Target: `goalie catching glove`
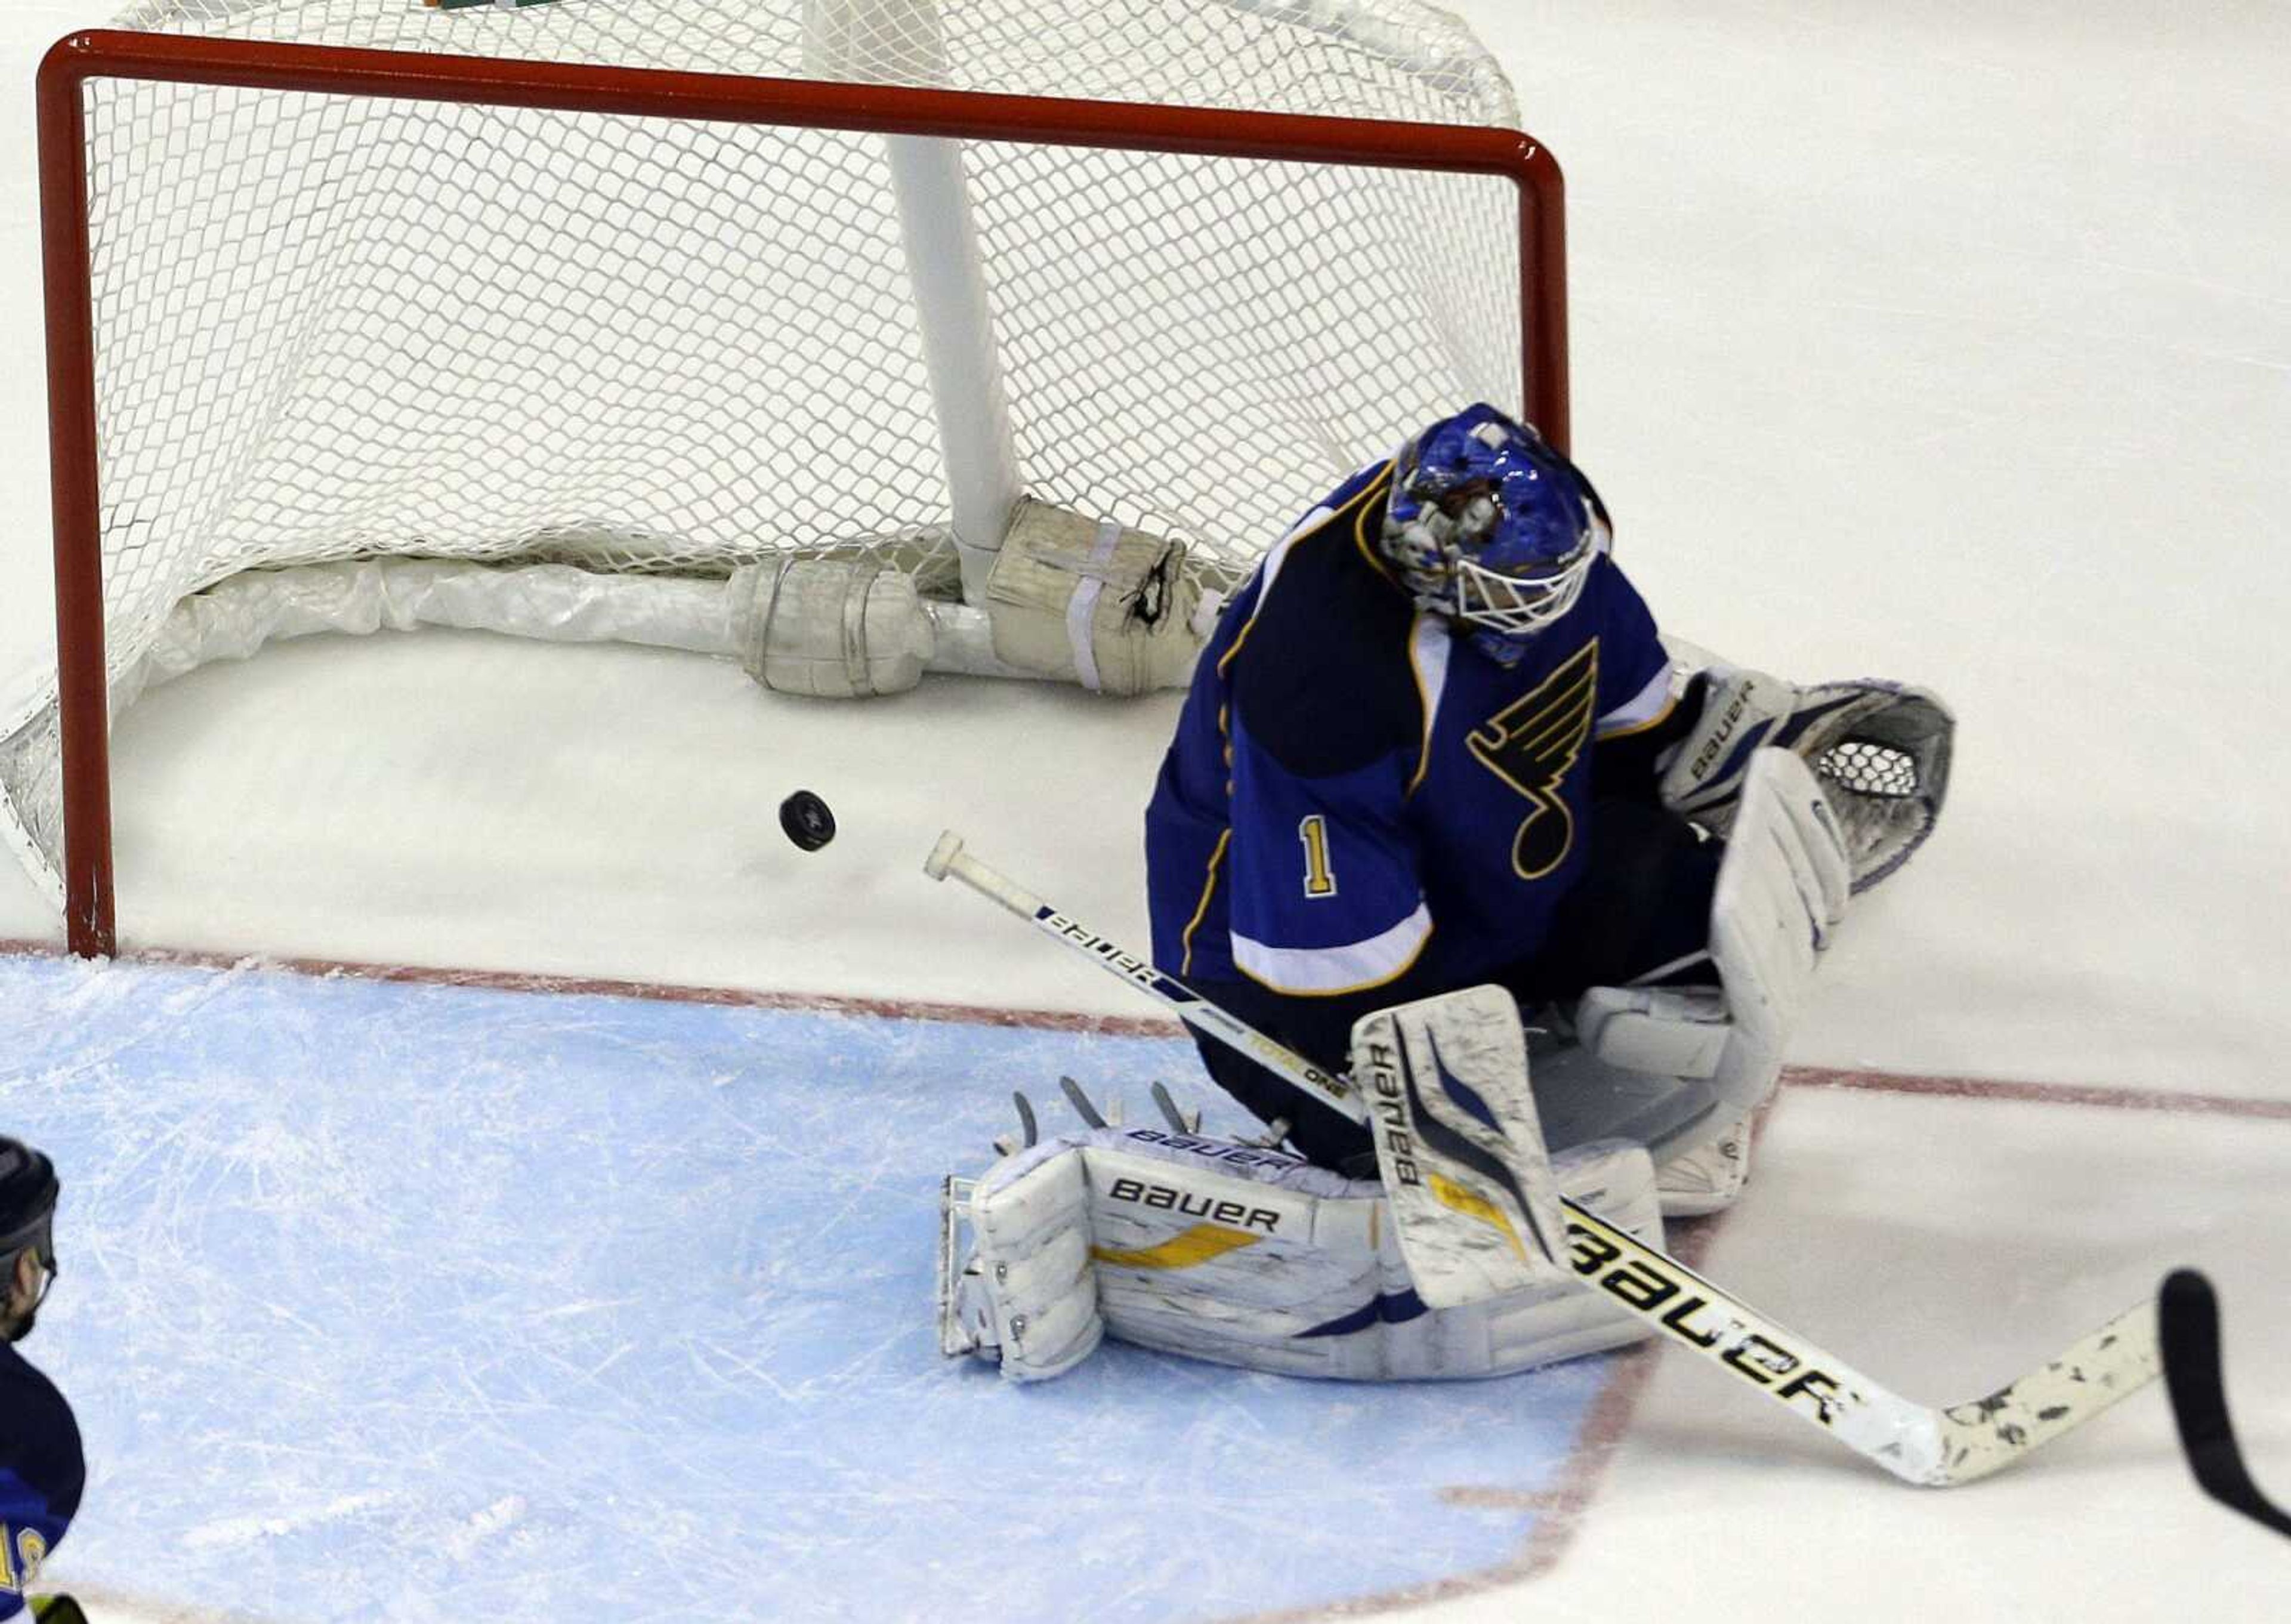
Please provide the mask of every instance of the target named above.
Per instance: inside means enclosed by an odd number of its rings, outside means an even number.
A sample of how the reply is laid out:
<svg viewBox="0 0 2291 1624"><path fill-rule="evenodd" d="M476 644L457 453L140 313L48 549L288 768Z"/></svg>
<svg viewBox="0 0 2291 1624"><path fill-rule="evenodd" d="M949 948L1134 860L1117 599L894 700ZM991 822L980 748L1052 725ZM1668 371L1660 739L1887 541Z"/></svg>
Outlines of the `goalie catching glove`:
<svg viewBox="0 0 2291 1624"><path fill-rule="evenodd" d="M1702 672L1702 704L1692 729L1664 762L1660 790L1666 804L1720 836L1731 832L1749 762L1761 747L1783 748L1812 766L1832 799L1849 856L1853 892L1866 890L1895 872L1933 832L1946 799L1953 744L1955 718L1939 696L1924 688L1871 679L1798 686L1758 671L1712 661Z"/></svg>
<svg viewBox="0 0 2291 1624"><path fill-rule="evenodd" d="M952 1244L942 1250L942 1347L995 1363L1007 1379L1029 1382L1059 1375L1087 1359L1105 1337L1208 1361L1292 1375L1353 1379L1467 1378L1503 1374L1632 1342L1646 1335L1644 1324L1566 1278L1461 1307L1429 1309L1418 1296L1397 1244L1382 1186L1318 1169L1280 1152L1158 1129L1112 1127L1043 1142L1002 1159L967 1190L951 1180L949 1230L967 1219L976 1245L957 1273ZM1558 1189L1652 1244L1662 1241L1651 1162L1640 1146L1611 1141L1565 1152L1550 1165Z"/></svg>

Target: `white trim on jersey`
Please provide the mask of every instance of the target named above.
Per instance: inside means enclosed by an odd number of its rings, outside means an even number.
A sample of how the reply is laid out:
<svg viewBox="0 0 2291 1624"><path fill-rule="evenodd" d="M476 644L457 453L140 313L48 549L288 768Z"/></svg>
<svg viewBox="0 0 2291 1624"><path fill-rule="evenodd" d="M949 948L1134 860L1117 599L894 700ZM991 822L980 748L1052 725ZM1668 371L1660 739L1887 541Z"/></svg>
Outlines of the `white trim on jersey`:
<svg viewBox="0 0 2291 1624"><path fill-rule="evenodd" d="M1431 933L1432 921L1427 905L1420 900L1413 912L1385 931L1360 942L1322 948L1280 948L1259 943L1234 932L1229 934L1235 965L1252 978L1276 991L1325 995L1368 988L1394 979L1412 963Z"/></svg>
<svg viewBox="0 0 2291 1624"><path fill-rule="evenodd" d="M1597 720L1594 736L1602 738L1642 728L1660 719L1670 709L1674 665L1668 661L1633 698Z"/></svg>

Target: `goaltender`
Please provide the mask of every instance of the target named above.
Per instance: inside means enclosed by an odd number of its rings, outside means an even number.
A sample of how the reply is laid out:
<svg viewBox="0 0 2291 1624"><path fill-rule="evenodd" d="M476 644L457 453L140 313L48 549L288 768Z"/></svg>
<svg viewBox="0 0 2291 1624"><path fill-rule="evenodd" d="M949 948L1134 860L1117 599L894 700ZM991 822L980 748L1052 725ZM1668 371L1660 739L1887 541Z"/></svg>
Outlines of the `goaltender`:
<svg viewBox="0 0 2291 1624"><path fill-rule="evenodd" d="M1878 681L1799 686L1669 643L1612 556L1608 511L1582 473L1530 428L1483 404L1433 423L1340 485L1271 548L1202 651L1145 822L1155 967L1331 1072L1393 1005L1427 1010L1426 1089L1541 1155L1561 1194L1659 1248L1663 1216L1716 1210L1742 1189L1751 1115L1766 1097L1849 895L1892 873L1933 827L1944 792L1954 721L1933 695ZM969 1202L978 1256L949 1296L964 1341L1018 1379L1069 1369L1105 1335L1208 1358L1301 1374L1354 1378L1476 1376L1521 1369L1636 1339L1644 1323L1579 1288L1555 1257L1546 1284L1436 1308L1401 1254L1368 1130L1250 1058L1203 1039L1210 1075L1270 1130L1253 1146L1155 1129L1105 1129L1023 1149L987 1172ZM1511 1078L1465 1083L1506 1053ZM1442 1196L1468 1231L1472 1202Z"/></svg>

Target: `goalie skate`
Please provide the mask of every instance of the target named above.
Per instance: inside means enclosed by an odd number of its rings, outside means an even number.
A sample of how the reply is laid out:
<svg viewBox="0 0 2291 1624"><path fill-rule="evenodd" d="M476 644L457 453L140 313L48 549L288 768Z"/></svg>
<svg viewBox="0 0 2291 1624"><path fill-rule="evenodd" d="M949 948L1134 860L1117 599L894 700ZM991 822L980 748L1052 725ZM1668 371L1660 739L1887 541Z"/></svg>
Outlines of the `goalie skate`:
<svg viewBox="0 0 2291 1624"><path fill-rule="evenodd" d="M1738 1199L1748 1180L1751 1142L1748 1122L1740 1122L1722 1134L1662 1162L1657 1170L1657 1191L1664 1218L1697 1217L1724 1210Z"/></svg>

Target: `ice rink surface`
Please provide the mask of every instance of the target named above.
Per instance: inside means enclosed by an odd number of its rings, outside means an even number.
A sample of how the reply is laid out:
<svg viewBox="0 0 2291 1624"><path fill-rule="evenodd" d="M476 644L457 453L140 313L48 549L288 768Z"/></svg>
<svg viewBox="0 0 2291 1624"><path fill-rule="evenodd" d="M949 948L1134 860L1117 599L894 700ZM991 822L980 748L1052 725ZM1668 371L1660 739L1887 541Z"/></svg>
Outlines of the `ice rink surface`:
<svg viewBox="0 0 2291 1624"><path fill-rule="evenodd" d="M928 1619L958 1594L981 1616L1144 1620L1294 1609L1419 1587L1506 1561L1564 1485L1573 1439L1612 1372L1588 1360L1512 1382L1381 1390L1220 1370L1121 1347L1037 1390L1005 1385L985 1365L942 1362L930 1320L938 1178L985 1169L993 1136L1014 1130L1009 1080L1063 1070L1142 1105L1152 1077L1191 1073L1190 1043L977 1025L178 968L114 969L0 959L0 1035L23 1082L10 1106L72 1176L63 1266L73 1289L37 1344L74 1381L97 1480L67 1569L277 1618Z"/></svg>
<svg viewBox="0 0 2291 1624"><path fill-rule="evenodd" d="M1112 1612L1170 1619L1373 1611L1399 1589L1455 1618L2275 1619L2291 1615L2291 1551L2194 1494L2158 1396L2140 1399L2006 1479L1947 1495L1907 1491L1694 1365L1644 1356L1487 1387L1381 1393L1285 1387L1119 1355L1069 1390L1015 1396L932 1355L917 1242L936 1172L975 1163L1013 1085L1047 1093L1062 1065L1133 1083L1183 1050L1058 1033L149 967L89 973L27 960L0 966L12 1044L0 1121L65 1156L65 1275L32 1352L78 1400L96 1446L89 1506L53 1572L91 1591L285 1619L419 1617L450 1577L514 1618L539 1616L514 1576L554 1568L670 1575L632 1616L711 1617L686 1581L750 1584L718 1617ZM2260 1475L2291 1491L2287 1084L2291 749L2280 728L2291 502L2291 149L2282 117L2291 18L2271 5L1566 6L1466 5L1568 173L1577 454L1618 514L1620 555L1671 629L1797 678L1880 673L1938 687L1963 721L1949 822L1901 878L1855 910L1793 1058L1813 1068L1770 1115L1749 1198L1705 1237L1707 1271L1878 1378L1936 1403L2011 1379L2186 1262L2212 1270L2227 1300L2230 1379ZM1143 937L1137 816L1175 705L948 679L864 709L800 703L695 657L428 635L293 644L158 689L116 730L121 919L130 946L1129 1016L1129 995L915 872L941 826L1114 933ZM0 316L20 357L0 402L0 687L51 657L28 76L49 39L112 8L15 0L0 22L20 139L0 152ZM789 1397L873 1373L912 1411L805 1481L784 1436ZM1049 1482L999 1498L955 1467L1021 1472L993 1431L1023 1403L1086 1427L1031 1440ZM1474 1441L1372 1472L1355 1404ZM808 858L779 838L772 808L800 784L834 803L844 835ZM29 884L0 872L0 937L52 943L59 929ZM779 1540L790 1572L912 1587L791 1596L742 1540ZM862 1243L787 1277L802 1214ZM689 1452L635 1426L651 1394L697 1412ZM813 1370L795 1312L835 1315L848 1364ZM776 1129L794 1113L845 1148L804 1166ZM394 1133L438 1176L418 1203L384 1153ZM1101 1470L1155 1480L1097 1515ZM663 1519L617 1527L590 1489ZM1153 1522L1163 1503L1232 1515Z"/></svg>

